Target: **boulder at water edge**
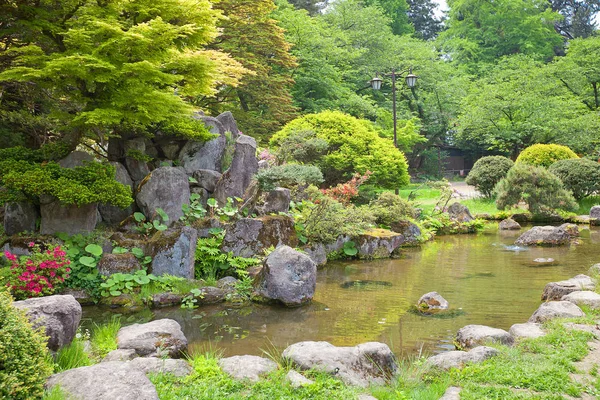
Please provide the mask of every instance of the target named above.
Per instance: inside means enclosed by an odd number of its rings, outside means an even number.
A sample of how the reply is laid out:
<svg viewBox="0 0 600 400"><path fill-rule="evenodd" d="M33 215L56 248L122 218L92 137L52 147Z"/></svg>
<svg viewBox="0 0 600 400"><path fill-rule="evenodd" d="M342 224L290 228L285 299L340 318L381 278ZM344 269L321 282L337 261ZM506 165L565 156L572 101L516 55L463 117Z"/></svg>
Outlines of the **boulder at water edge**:
<svg viewBox="0 0 600 400"><path fill-rule="evenodd" d="M464 349L473 348L477 346L482 345L488 342L493 342L508 345L512 345L514 340L510 334L504 330L482 325L467 325L459 330L456 337L457 347Z"/></svg>
<svg viewBox="0 0 600 400"><path fill-rule="evenodd" d="M231 225L227 226L225 235L222 245L222 250L226 252L231 251L234 256L247 257L252 257L263 254L264 250L272 246L277 247L281 245L287 245L293 247L297 246L298 242L293 219L287 216L265 216L257 218L242 218L236 221Z"/></svg>
<svg viewBox="0 0 600 400"><path fill-rule="evenodd" d="M251 137L246 135L242 135L236 140L234 154L230 168L225 172L217 184L214 195L220 204L226 204L228 198L243 198L246 190L249 186L252 180L258 171L258 161L256 157L256 141Z"/></svg>
<svg viewBox="0 0 600 400"><path fill-rule="evenodd" d="M366 387L372 384L382 385L396 373L397 363L395 356L386 344L375 342L364 343L354 347L337 347L327 342L319 342L307 341L294 344L284 350L283 357L291 361L302 370L316 369L340 378L347 385Z"/></svg>
<svg viewBox="0 0 600 400"><path fill-rule="evenodd" d="M295 250L288 246L281 246L276 249L265 259L262 269L255 279L255 288L258 295L270 300L276 300L287 306L292 307L299 306L311 301L314 295L316 284L316 274L317 270L316 265L311 258L306 255Z"/></svg>
<svg viewBox="0 0 600 400"><path fill-rule="evenodd" d="M548 283L545 287L541 298L543 301L556 300L561 300L563 296L576 291L589 290L594 290L596 285L594 281L588 276L581 274L567 280Z"/></svg>
<svg viewBox="0 0 600 400"><path fill-rule="evenodd" d="M143 371L137 368L132 363L113 361L85 367L76 368L51 376L46 384L49 389L58 384L62 391L66 393L68 397L80 400L104 400L108 399L131 400L158 400L159 398L155 388Z"/></svg>
<svg viewBox="0 0 600 400"><path fill-rule="evenodd" d="M358 254L359 258L374 259L383 258L387 258L391 256L393 252L403 244L405 239L401 234L384 229L371 229L358 236L356 239L356 246L358 249Z"/></svg>
<svg viewBox="0 0 600 400"><path fill-rule="evenodd" d="M156 213L157 208L161 208L169 217L168 225L171 225L179 220L183 214L182 209L182 204L189 204L190 191L188 179L188 176L179 169L172 167L160 167L155 170L142 181L136 201L141 210L148 220L159 219Z"/></svg>
<svg viewBox="0 0 600 400"><path fill-rule="evenodd" d="M519 324L515 324L510 327L509 332L513 338L517 339L526 338L534 338L541 337L547 334L541 329L540 324L534 323L521 323Z"/></svg>
<svg viewBox="0 0 600 400"><path fill-rule="evenodd" d="M466 365L472 363L479 363L499 354L499 351L493 348L484 346L480 346L468 351L451 351L438 354L427 359L426 364L428 366L446 370L453 368L461 369Z"/></svg>
<svg viewBox="0 0 600 400"><path fill-rule="evenodd" d="M579 306L585 305L593 309L600 309L600 294L593 291L577 291L569 293L561 298L562 301L568 301L573 303Z"/></svg>
<svg viewBox="0 0 600 400"><path fill-rule="evenodd" d="M519 230L521 229L521 225L517 222L511 218L507 218L499 223L499 229L502 230Z"/></svg>
<svg viewBox="0 0 600 400"><path fill-rule="evenodd" d="M13 305L17 308L24 310L34 329L40 327L44 327L46 336L48 336L48 348L53 351L57 351L62 347L68 345L74 339L82 314L82 307L72 295L54 295L45 297L28 299L14 302Z"/></svg>
<svg viewBox="0 0 600 400"><path fill-rule="evenodd" d="M515 242L516 245L535 246L557 246L569 244L572 236L564 229L560 227L548 226L536 226L521 235Z"/></svg>
<svg viewBox="0 0 600 400"><path fill-rule="evenodd" d="M39 213L37 208L34 204L27 202L7 202L4 206L4 221L3 219L5 234L9 236L23 232L35 232L36 228L36 222L39 217Z"/></svg>
<svg viewBox="0 0 600 400"><path fill-rule="evenodd" d="M277 364L273 361L269 359L257 356L249 355L245 355L241 356L236 356L219 359L219 365L223 371L230 375L233 378L237 380L248 380L252 382L258 382L261 376L269 373L277 369Z"/></svg>
<svg viewBox="0 0 600 400"><path fill-rule="evenodd" d="M448 310L449 304L447 300L443 298L440 294L434 291L425 294L418 300L417 305L417 309L423 313L434 312L442 310Z"/></svg>
<svg viewBox="0 0 600 400"><path fill-rule="evenodd" d="M121 328L117 335L117 345L118 349L134 349L139 356L146 357L159 357L166 355L171 358L179 358L183 356L183 352L187 350L187 340L182 331L179 323L171 319L162 319L143 324L135 324Z"/></svg>
<svg viewBox="0 0 600 400"><path fill-rule="evenodd" d="M393 222L390 227L392 231L400 234L405 238L401 246L413 246L418 245L422 233L421 232L419 227L415 223L408 220L398 220L400 221Z"/></svg>
<svg viewBox="0 0 600 400"><path fill-rule="evenodd" d="M534 313L530 318L528 322L541 323L556 318L575 318L582 317L585 315L581 309L576 305L568 301L552 301L541 304L539 308Z"/></svg>
<svg viewBox="0 0 600 400"><path fill-rule="evenodd" d="M469 222L475 220L467 207L457 202L456 202L449 206L447 211L451 220L463 223Z"/></svg>
<svg viewBox="0 0 600 400"><path fill-rule="evenodd" d="M167 274L188 279L194 279L195 274L194 270L195 254L197 243L198 235L196 230L187 226L180 228L172 228L161 232L157 232L148 242L146 247L149 255L153 258L150 269L153 274L158 276Z"/></svg>
<svg viewBox="0 0 600 400"><path fill-rule="evenodd" d="M590 211L590 218L599 219L600 219L600 205L596 205L598 206L593 206Z"/></svg>

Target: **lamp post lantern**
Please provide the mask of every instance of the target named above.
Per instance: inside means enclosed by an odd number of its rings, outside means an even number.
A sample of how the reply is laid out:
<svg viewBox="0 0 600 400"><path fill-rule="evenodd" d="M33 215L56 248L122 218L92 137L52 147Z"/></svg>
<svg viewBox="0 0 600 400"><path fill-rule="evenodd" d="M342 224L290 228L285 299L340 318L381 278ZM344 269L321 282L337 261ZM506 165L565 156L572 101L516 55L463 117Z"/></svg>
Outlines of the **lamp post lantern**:
<svg viewBox="0 0 600 400"><path fill-rule="evenodd" d="M383 76L391 77L392 83L393 116L393 142L395 147L397 148L397 123L396 100L396 79L401 76L408 71L408 75L406 75L405 80L406 85L410 88L414 88L417 82L418 77L412 73L412 67L407 70L399 72L393 70L388 74L384 74ZM370 82L371 86L373 90L380 90L383 80L376 75ZM396 189L394 193L399 194L398 189Z"/></svg>

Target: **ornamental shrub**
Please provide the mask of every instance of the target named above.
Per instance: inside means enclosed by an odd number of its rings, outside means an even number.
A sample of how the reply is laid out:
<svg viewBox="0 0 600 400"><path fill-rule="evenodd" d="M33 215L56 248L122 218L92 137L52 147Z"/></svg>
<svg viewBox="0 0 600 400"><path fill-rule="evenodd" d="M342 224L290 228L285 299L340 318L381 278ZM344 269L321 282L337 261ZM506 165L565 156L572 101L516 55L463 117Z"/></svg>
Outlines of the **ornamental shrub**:
<svg viewBox="0 0 600 400"><path fill-rule="evenodd" d="M550 166L549 171L558 177L563 183L566 189L571 191L575 199L579 200L589 196L600 191L600 163L582 158L576 159L560 160Z"/></svg>
<svg viewBox="0 0 600 400"><path fill-rule="evenodd" d="M523 150L517 158L516 163L523 163L547 168L554 163L560 160L579 158L569 147L555 144L535 144Z"/></svg>
<svg viewBox="0 0 600 400"><path fill-rule="evenodd" d="M479 192L483 194L486 197L491 198L493 194L493 190L497 183L506 176L508 172L514 165L513 161L506 157L500 156L486 156L477 160L466 179L467 184L475 186Z"/></svg>
<svg viewBox="0 0 600 400"><path fill-rule="evenodd" d="M4 254L10 263L11 276L7 282L7 286L15 298L20 299L50 295L54 294L63 284L69 276L70 270L69 266L70 262L66 256L66 252L62 250L60 246L50 247L46 250L42 250L39 245L29 243L31 255L18 257L6 250Z"/></svg>
<svg viewBox="0 0 600 400"><path fill-rule="evenodd" d="M326 189L321 190L322 193L345 205L350 204L351 200L357 197L359 193L360 186L370 178L372 172L368 171L362 176L358 173L353 176L351 180L345 183Z"/></svg>
<svg viewBox="0 0 600 400"><path fill-rule="evenodd" d="M294 161L302 163L311 163L324 156L329 146L327 141L321 138L317 137L316 133L312 130L300 130L296 131L293 131L281 141L277 154L277 158L280 163Z"/></svg>
<svg viewBox="0 0 600 400"><path fill-rule="evenodd" d="M263 190L271 190L278 186L287 187L294 187L300 185L318 184L323 182L323 175L318 167L311 165L285 164L287 165L277 166L260 170L257 175L257 179L260 187Z"/></svg>
<svg viewBox="0 0 600 400"><path fill-rule="evenodd" d="M296 134L300 131L311 131L315 133L317 139L322 139L329 144L324 154L314 159L314 164L320 167L327 186L334 186L339 183L348 181L356 173L364 174L368 171L373 172L369 183L386 188L396 188L409 183L408 166L403 153L393 146L393 141L380 137L369 121L361 120L338 111L326 111L316 114L310 114L294 120L289 123L280 131L273 136L270 142L272 146L281 147L288 137Z"/></svg>
<svg viewBox="0 0 600 400"><path fill-rule="evenodd" d="M382 192L378 198L370 203L369 207L376 219L377 224L388 226L388 227L399 221L414 217L415 211L411 204L397 195L391 192Z"/></svg>
<svg viewBox="0 0 600 400"><path fill-rule="evenodd" d="M11 296L4 290L0 289L0 399L25 400L42 398L44 391L44 385L48 377L52 372L52 366L46 345L46 337L39 331L34 331L23 312L13 307Z"/></svg>
<svg viewBox="0 0 600 400"><path fill-rule="evenodd" d="M517 163L508 173L506 177L499 182L495 190L497 194L496 204L500 210L517 204L522 200L528 204L530 212L534 214L546 214L550 213L556 209L573 210L578 206L571 193L565 189L563 184L559 178L544 168L521 163Z"/></svg>

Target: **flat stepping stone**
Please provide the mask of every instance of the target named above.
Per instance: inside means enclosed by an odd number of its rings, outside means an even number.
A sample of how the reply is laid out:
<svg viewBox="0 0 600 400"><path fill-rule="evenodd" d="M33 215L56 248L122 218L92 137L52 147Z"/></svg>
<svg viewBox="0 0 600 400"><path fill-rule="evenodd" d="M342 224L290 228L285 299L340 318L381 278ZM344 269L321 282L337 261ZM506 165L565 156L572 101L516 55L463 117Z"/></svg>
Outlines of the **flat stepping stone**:
<svg viewBox="0 0 600 400"><path fill-rule="evenodd" d="M595 282L587 275L581 274L567 280L548 283L545 287L542 296L542 301L557 300L561 300L563 296L576 291L593 290L595 289Z"/></svg>
<svg viewBox="0 0 600 400"><path fill-rule="evenodd" d="M460 351L458 350L446 352L430 357L426 362L427 365L445 370L453 368L461 369L468 364L479 363L499 354L499 351L493 348L485 346L480 346L468 351Z"/></svg>
<svg viewBox="0 0 600 400"><path fill-rule="evenodd" d="M583 317L585 314L578 306L568 301L552 301L541 304L539 308L534 313L530 318L528 322L538 323L542 323L555 318L574 318Z"/></svg>
<svg viewBox="0 0 600 400"><path fill-rule="evenodd" d="M292 387L297 388L310 385L314 383L315 382L309 379L308 379L296 371L295 370L291 370L287 373L286 378L290 383Z"/></svg>
<svg viewBox="0 0 600 400"><path fill-rule="evenodd" d="M541 337L547 334L541 329L539 324L535 323L523 323L519 324L515 324L510 327L509 332L515 339L530 338L536 338Z"/></svg>
<svg viewBox="0 0 600 400"><path fill-rule="evenodd" d="M457 387L449 387L444 394L439 400L460 400L460 394L461 388Z"/></svg>
<svg viewBox="0 0 600 400"><path fill-rule="evenodd" d="M139 356L162 356L166 354L171 358L181 358L187 349L187 340L184 335L178 322L171 319L161 319L142 324L135 324L121 328L117 335L117 339L118 349L134 349Z"/></svg>
<svg viewBox="0 0 600 400"><path fill-rule="evenodd" d="M149 358L135 358L128 363L146 374L153 373L168 373L178 377L183 377L191 374L192 368L187 361L180 359L171 359Z"/></svg>
<svg viewBox="0 0 600 400"><path fill-rule="evenodd" d="M573 303L579 306L584 305L588 306L593 309L600 309L600 294L592 291L576 291L562 297L561 301L568 301Z"/></svg>
<svg viewBox="0 0 600 400"><path fill-rule="evenodd" d="M509 333L504 330L482 325L467 325L459 330L456 337L457 347L464 349L469 349L489 342L493 342L508 345L512 345L514 341L513 337Z"/></svg>
<svg viewBox="0 0 600 400"><path fill-rule="evenodd" d="M278 365L273 361L269 359L257 356L249 355L243 355L241 356L236 356L220 359L218 363L222 370L236 380L248 380L252 382L258 382L261 376L269 373L277 369Z"/></svg>

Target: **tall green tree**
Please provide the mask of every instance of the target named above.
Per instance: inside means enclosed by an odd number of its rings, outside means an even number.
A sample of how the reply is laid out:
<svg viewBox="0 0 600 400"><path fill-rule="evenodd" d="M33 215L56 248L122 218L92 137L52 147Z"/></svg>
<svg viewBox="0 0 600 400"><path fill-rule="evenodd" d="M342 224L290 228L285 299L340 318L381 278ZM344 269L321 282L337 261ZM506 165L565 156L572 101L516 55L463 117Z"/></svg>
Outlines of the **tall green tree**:
<svg viewBox="0 0 600 400"><path fill-rule="evenodd" d="M245 70L225 53L207 50L205 46L217 36L217 22L221 16L208 1L170 0L93 1L89 0L73 0L61 1L40 0L36 1L2 2L0 16L0 134L5 145L26 144L35 147L53 140L59 140L73 148L85 137L104 144L108 137L151 135L157 131L198 139L207 139L208 133L202 124L191 119L193 109L188 99L214 92L217 83L235 86Z"/></svg>
<svg viewBox="0 0 600 400"><path fill-rule="evenodd" d="M597 28L595 21L596 16L600 10L600 1L596 0L549 0L552 10L563 16L563 19L554 23L556 31L568 40L576 38L585 38L593 35Z"/></svg>
<svg viewBox="0 0 600 400"><path fill-rule="evenodd" d="M217 24L223 32L211 46L215 49L229 54L251 72L242 78L239 86L226 86L214 97L207 96L200 99L199 104L206 106L215 113L225 110L231 110L244 132L260 139L265 139L279 129L286 123L297 116L290 91L294 83L292 71L296 66L296 60L290 52L290 45L286 40L283 30L271 16L275 6L272 0L221 0L213 5L227 17Z"/></svg>
<svg viewBox="0 0 600 400"><path fill-rule="evenodd" d="M319 12L325 7L326 7L329 1L327 0L322 1L318 0L289 0L289 3L293 5L297 9L303 9L307 11L312 15L316 15Z"/></svg>
<svg viewBox="0 0 600 400"><path fill-rule="evenodd" d="M437 17L434 12L437 6L432 0L408 0L408 9L407 14L410 22L414 28L416 37L425 40L431 40L436 38L439 33L443 30L443 17Z"/></svg>
<svg viewBox="0 0 600 400"><path fill-rule="evenodd" d="M394 34L397 35L411 34L415 31L414 27L411 25L408 14L409 9L409 5L406 0L364 0L364 4L367 6L379 5L383 10L385 15L389 17L390 21L390 26Z"/></svg>

